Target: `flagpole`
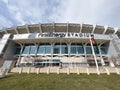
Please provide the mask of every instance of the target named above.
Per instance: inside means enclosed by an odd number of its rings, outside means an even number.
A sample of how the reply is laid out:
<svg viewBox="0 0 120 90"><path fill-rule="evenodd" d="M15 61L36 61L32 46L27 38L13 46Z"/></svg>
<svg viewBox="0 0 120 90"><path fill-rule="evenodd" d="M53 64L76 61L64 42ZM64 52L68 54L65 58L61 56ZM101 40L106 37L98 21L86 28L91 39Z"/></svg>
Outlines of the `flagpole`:
<svg viewBox="0 0 120 90"><path fill-rule="evenodd" d="M93 44L91 40L93 37L91 38L90 36L90 41L92 52L92 53L94 57L95 62L98 74L99 72L99 70L97 69L99 69L96 56L94 50Z"/></svg>

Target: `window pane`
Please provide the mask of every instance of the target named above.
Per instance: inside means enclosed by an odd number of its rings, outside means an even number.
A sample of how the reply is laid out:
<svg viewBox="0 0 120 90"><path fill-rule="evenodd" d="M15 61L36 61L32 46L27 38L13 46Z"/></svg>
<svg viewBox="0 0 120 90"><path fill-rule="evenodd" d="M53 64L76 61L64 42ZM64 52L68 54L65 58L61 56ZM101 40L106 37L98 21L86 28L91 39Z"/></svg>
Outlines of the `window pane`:
<svg viewBox="0 0 120 90"><path fill-rule="evenodd" d="M84 54L84 48L82 47L77 47L78 54Z"/></svg>
<svg viewBox="0 0 120 90"><path fill-rule="evenodd" d="M54 54L60 54L60 45L59 47L58 45L54 47Z"/></svg>
<svg viewBox="0 0 120 90"><path fill-rule="evenodd" d="M99 51L97 46L94 46L94 48L95 54L99 54Z"/></svg>
<svg viewBox="0 0 120 90"><path fill-rule="evenodd" d="M106 48L102 47L100 48L101 50L101 54L107 54Z"/></svg>
<svg viewBox="0 0 120 90"><path fill-rule="evenodd" d="M51 54L51 47L45 47L45 53L47 54Z"/></svg>
<svg viewBox="0 0 120 90"><path fill-rule="evenodd" d="M23 50L23 54L29 54L29 46L25 46Z"/></svg>
<svg viewBox="0 0 120 90"><path fill-rule="evenodd" d="M44 54L45 48L43 46L39 46L38 51L37 53L40 54Z"/></svg>
<svg viewBox="0 0 120 90"><path fill-rule="evenodd" d="M70 50L71 48L70 52L71 50L71 54L76 54L76 47L71 47Z"/></svg>
<svg viewBox="0 0 120 90"><path fill-rule="evenodd" d="M91 47L86 47L86 54L92 54L92 52Z"/></svg>
<svg viewBox="0 0 120 90"><path fill-rule="evenodd" d="M36 48L35 46L31 46L30 50L30 54L35 54Z"/></svg>
<svg viewBox="0 0 120 90"><path fill-rule="evenodd" d="M61 49L61 53L64 54L68 54L68 48L64 46L62 46Z"/></svg>

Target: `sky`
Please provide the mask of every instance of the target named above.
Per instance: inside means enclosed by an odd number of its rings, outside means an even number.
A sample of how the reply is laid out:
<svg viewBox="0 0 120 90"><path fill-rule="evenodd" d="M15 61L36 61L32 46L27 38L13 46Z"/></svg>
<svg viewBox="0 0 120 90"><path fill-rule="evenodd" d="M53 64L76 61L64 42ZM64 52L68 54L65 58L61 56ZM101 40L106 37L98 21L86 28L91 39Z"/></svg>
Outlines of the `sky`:
<svg viewBox="0 0 120 90"><path fill-rule="evenodd" d="M18 26L26 24L45 23L80 23L91 24L95 24L104 26L117 27L117 28L120 27L120 0L0 0L0 29L5 28L13 27L14 26Z"/></svg>

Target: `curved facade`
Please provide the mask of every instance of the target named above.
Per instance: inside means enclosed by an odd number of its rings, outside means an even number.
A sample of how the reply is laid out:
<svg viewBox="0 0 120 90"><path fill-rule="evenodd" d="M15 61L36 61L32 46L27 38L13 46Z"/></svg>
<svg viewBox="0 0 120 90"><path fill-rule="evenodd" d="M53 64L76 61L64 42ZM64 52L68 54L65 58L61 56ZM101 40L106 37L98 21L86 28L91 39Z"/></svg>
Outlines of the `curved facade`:
<svg viewBox="0 0 120 90"><path fill-rule="evenodd" d="M96 66L97 68L104 65L113 67L119 65L120 65L119 56L120 58L120 29L115 29L111 27L95 25L83 24L63 23L48 23L46 24L39 24L29 25L17 26L9 28L4 29L0 31L1 40L0 42L1 47L0 51L1 59L1 64L2 66L3 62L8 60L12 62L14 62L14 66L18 66L21 67L26 66L43 67L52 66L65 67L69 67L92 66Z"/></svg>

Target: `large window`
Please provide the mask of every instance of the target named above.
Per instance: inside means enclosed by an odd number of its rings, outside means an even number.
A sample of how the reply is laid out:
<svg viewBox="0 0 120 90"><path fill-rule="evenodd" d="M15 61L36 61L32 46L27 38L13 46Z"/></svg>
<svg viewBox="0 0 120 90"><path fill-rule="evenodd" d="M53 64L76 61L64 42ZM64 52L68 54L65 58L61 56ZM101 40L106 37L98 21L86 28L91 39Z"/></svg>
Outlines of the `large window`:
<svg viewBox="0 0 120 90"><path fill-rule="evenodd" d="M99 51L97 46L94 46L94 50L95 54L99 54Z"/></svg>
<svg viewBox="0 0 120 90"><path fill-rule="evenodd" d="M105 47L101 47L100 50L101 50L101 54L107 54L107 51Z"/></svg>
<svg viewBox="0 0 120 90"><path fill-rule="evenodd" d="M89 44L87 45L86 46L86 54L92 54L92 52L91 45Z"/></svg>
<svg viewBox="0 0 120 90"><path fill-rule="evenodd" d="M72 43L70 47L70 53L73 54L84 54L84 49L82 44L80 43Z"/></svg>
<svg viewBox="0 0 120 90"><path fill-rule="evenodd" d="M36 48L37 47L33 44L25 44L23 50L23 54L35 54Z"/></svg>
<svg viewBox="0 0 120 90"><path fill-rule="evenodd" d="M89 43L86 47L86 54L92 54L92 52L91 45ZM95 45L93 46L95 54L99 54L99 51L97 45Z"/></svg>
<svg viewBox="0 0 120 90"><path fill-rule="evenodd" d="M48 43L46 43L45 46L45 54L51 54L51 48L52 48L50 44Z"/></svg>
<svg viewBox="0 0 120 90"><path fill-rule="evenodd" d="M36 48L35 46L30 46L30 54L35 54Z"/></svg>
<svg viewBox="0 0 120 90"><path fill-rule="evenodd" d="M54 48L53 52L54 50L54 54L68 54L68 48L66 43L55 43Z"/></svg>
<svg viewBox="0 0 120 90"><path fill-rule="evenodd" d="M29 52L30 46L24 46L23 53L24 54L29 54Z"/></svg>
<svg viewBox="0 0 120 90"><path fill-rule="evenodd" d="M51 54L51 45L48 43L40 43L38 48L38 52L36 53L41 54Z"/></svg>

